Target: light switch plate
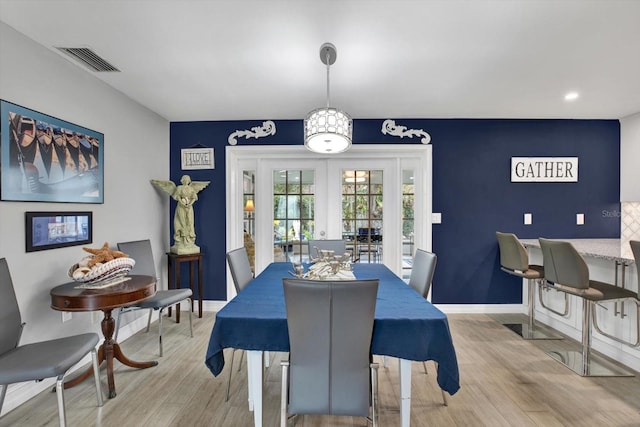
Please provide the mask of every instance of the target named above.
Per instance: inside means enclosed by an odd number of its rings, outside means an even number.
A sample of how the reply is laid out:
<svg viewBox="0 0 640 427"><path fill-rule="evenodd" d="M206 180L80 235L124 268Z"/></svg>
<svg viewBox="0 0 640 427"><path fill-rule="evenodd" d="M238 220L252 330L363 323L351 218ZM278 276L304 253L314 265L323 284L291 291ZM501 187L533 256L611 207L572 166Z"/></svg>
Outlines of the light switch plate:
<svg viewBox="0 0 640 427"><path fill-rule="evenodd" d="M441 214L442 213L432 213L432 224L441 224L442 219Z"/></svg>
<svg viewBox="0 0 640 427"><path fill-rule="evenodd" d="M584 225L584 215L583 213L579 213L577 214L576 215L576 224L579 225Z"/></svg>
<svg viewBox="0 0 640 427"><path fill-rule="evenodd" d="M524 225L531 225L532 223L532 214L530 213L525 213L524 216Z"/></svg>

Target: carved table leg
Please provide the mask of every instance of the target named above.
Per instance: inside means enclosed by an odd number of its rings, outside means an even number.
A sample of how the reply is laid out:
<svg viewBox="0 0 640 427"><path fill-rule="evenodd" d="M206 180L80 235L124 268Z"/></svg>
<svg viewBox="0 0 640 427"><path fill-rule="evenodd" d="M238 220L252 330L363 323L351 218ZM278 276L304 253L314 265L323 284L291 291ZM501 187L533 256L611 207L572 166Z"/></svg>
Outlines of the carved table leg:
<svg viewBox="0 0 640 427"><path fill-rule="evenodd" d="M113 371L114 343L113 336L115 329L115 321L111 315L111 309L104 309L104 317L101 323L101 327L105 340L103 344L107 369L107 376L109 393L107 397L112 398L116 396L114 376Z"/></svg>
<svg viewBox="0 0 640 427"><path fill-rule="evenodd" d="M101 323L102 332L105 338L103 344L99 347L98 354L98 362L99 366L103 361L106 361L107 367L108 397L112 398L116 397L113 361L114 358L128 366L136 368L146 368L158 365L158 361L142 362L136 362L129 359L123 354L119 344L113 340L113 336L115 329L115 321L111 315L112 309L103 309L104 317ZM74 386L81 382L93 374L93 368L91 367L81 375L74 379L65 383L64 388L69 388Z"/></svg>

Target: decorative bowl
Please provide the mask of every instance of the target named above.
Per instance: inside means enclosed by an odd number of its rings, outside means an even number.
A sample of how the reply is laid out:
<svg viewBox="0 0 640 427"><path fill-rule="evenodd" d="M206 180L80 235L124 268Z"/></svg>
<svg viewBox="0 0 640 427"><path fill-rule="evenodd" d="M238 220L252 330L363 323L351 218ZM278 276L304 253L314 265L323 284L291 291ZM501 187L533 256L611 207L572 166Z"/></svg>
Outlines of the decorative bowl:
<svg viewBox="0 0 640 427"><path fill-rule="evenodd" d="M93 267L91 268L81 267L76 263L70 268L68 274L74 281L84 283L94 283L126 275L132 269L135 264L135 260L127 257L121 257Z"/></svg>

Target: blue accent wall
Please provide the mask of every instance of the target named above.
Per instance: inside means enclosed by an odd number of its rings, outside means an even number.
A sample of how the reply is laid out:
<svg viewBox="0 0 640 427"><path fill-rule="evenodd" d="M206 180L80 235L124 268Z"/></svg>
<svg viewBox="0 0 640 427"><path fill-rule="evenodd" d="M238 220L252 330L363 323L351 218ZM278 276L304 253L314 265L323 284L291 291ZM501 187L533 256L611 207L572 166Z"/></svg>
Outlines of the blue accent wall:
<svg viewBox="0 0 640 427"><path fill-rule="evenodd" d="M513 232L521 238L619 238L620 218L615 213L620 211L620 128L618 120L406 119L396 119L396 124L429 132L433 140L433 212L442 212L442 224L433 224L433 250L439 257L433 284L433 302L444 304L491 304L522 303L521 281L500 271L495 231ZM225 151L228 136L235 131L261 126L262 120L247 121L173 122L170 128L171 157L170 176L175 183L185 172L194 180L209 180L212 184L201 192L195 211L197 243L205 254L204 283L204 298L210 300L226 300L225 227ZM510 183L511 157L579 157L579 181L575 183ZM276 120L276 134L259 140L239 138L238 145L302 145L302 120ZM354 120L354 143L417 144L420 138L401 138L381 134L382 119ZM215 170L180 171L180 149L200 145L215 148ZM525 212L533 213L533 225L522 225ZM585 213L585 226L576 226L576 213Z"/></svg>

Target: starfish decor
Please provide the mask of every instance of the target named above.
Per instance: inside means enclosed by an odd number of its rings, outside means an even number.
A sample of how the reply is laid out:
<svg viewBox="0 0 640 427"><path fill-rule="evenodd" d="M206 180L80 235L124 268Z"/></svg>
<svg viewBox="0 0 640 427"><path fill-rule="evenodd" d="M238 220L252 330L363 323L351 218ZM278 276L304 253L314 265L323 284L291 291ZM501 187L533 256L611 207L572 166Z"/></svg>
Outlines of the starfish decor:
<svg viewBox="0 0 640 427"><path fill-rule="evenodd" d="M93 258L89 261L88 266L91 267L98 263L104 263L112 260L116 258L127 257L129 256L121 251L110 250L108 242L105 242L102 248L98 249L94 249L86 247L83 247L83 250L92 254L93 254Z"/></svg>

